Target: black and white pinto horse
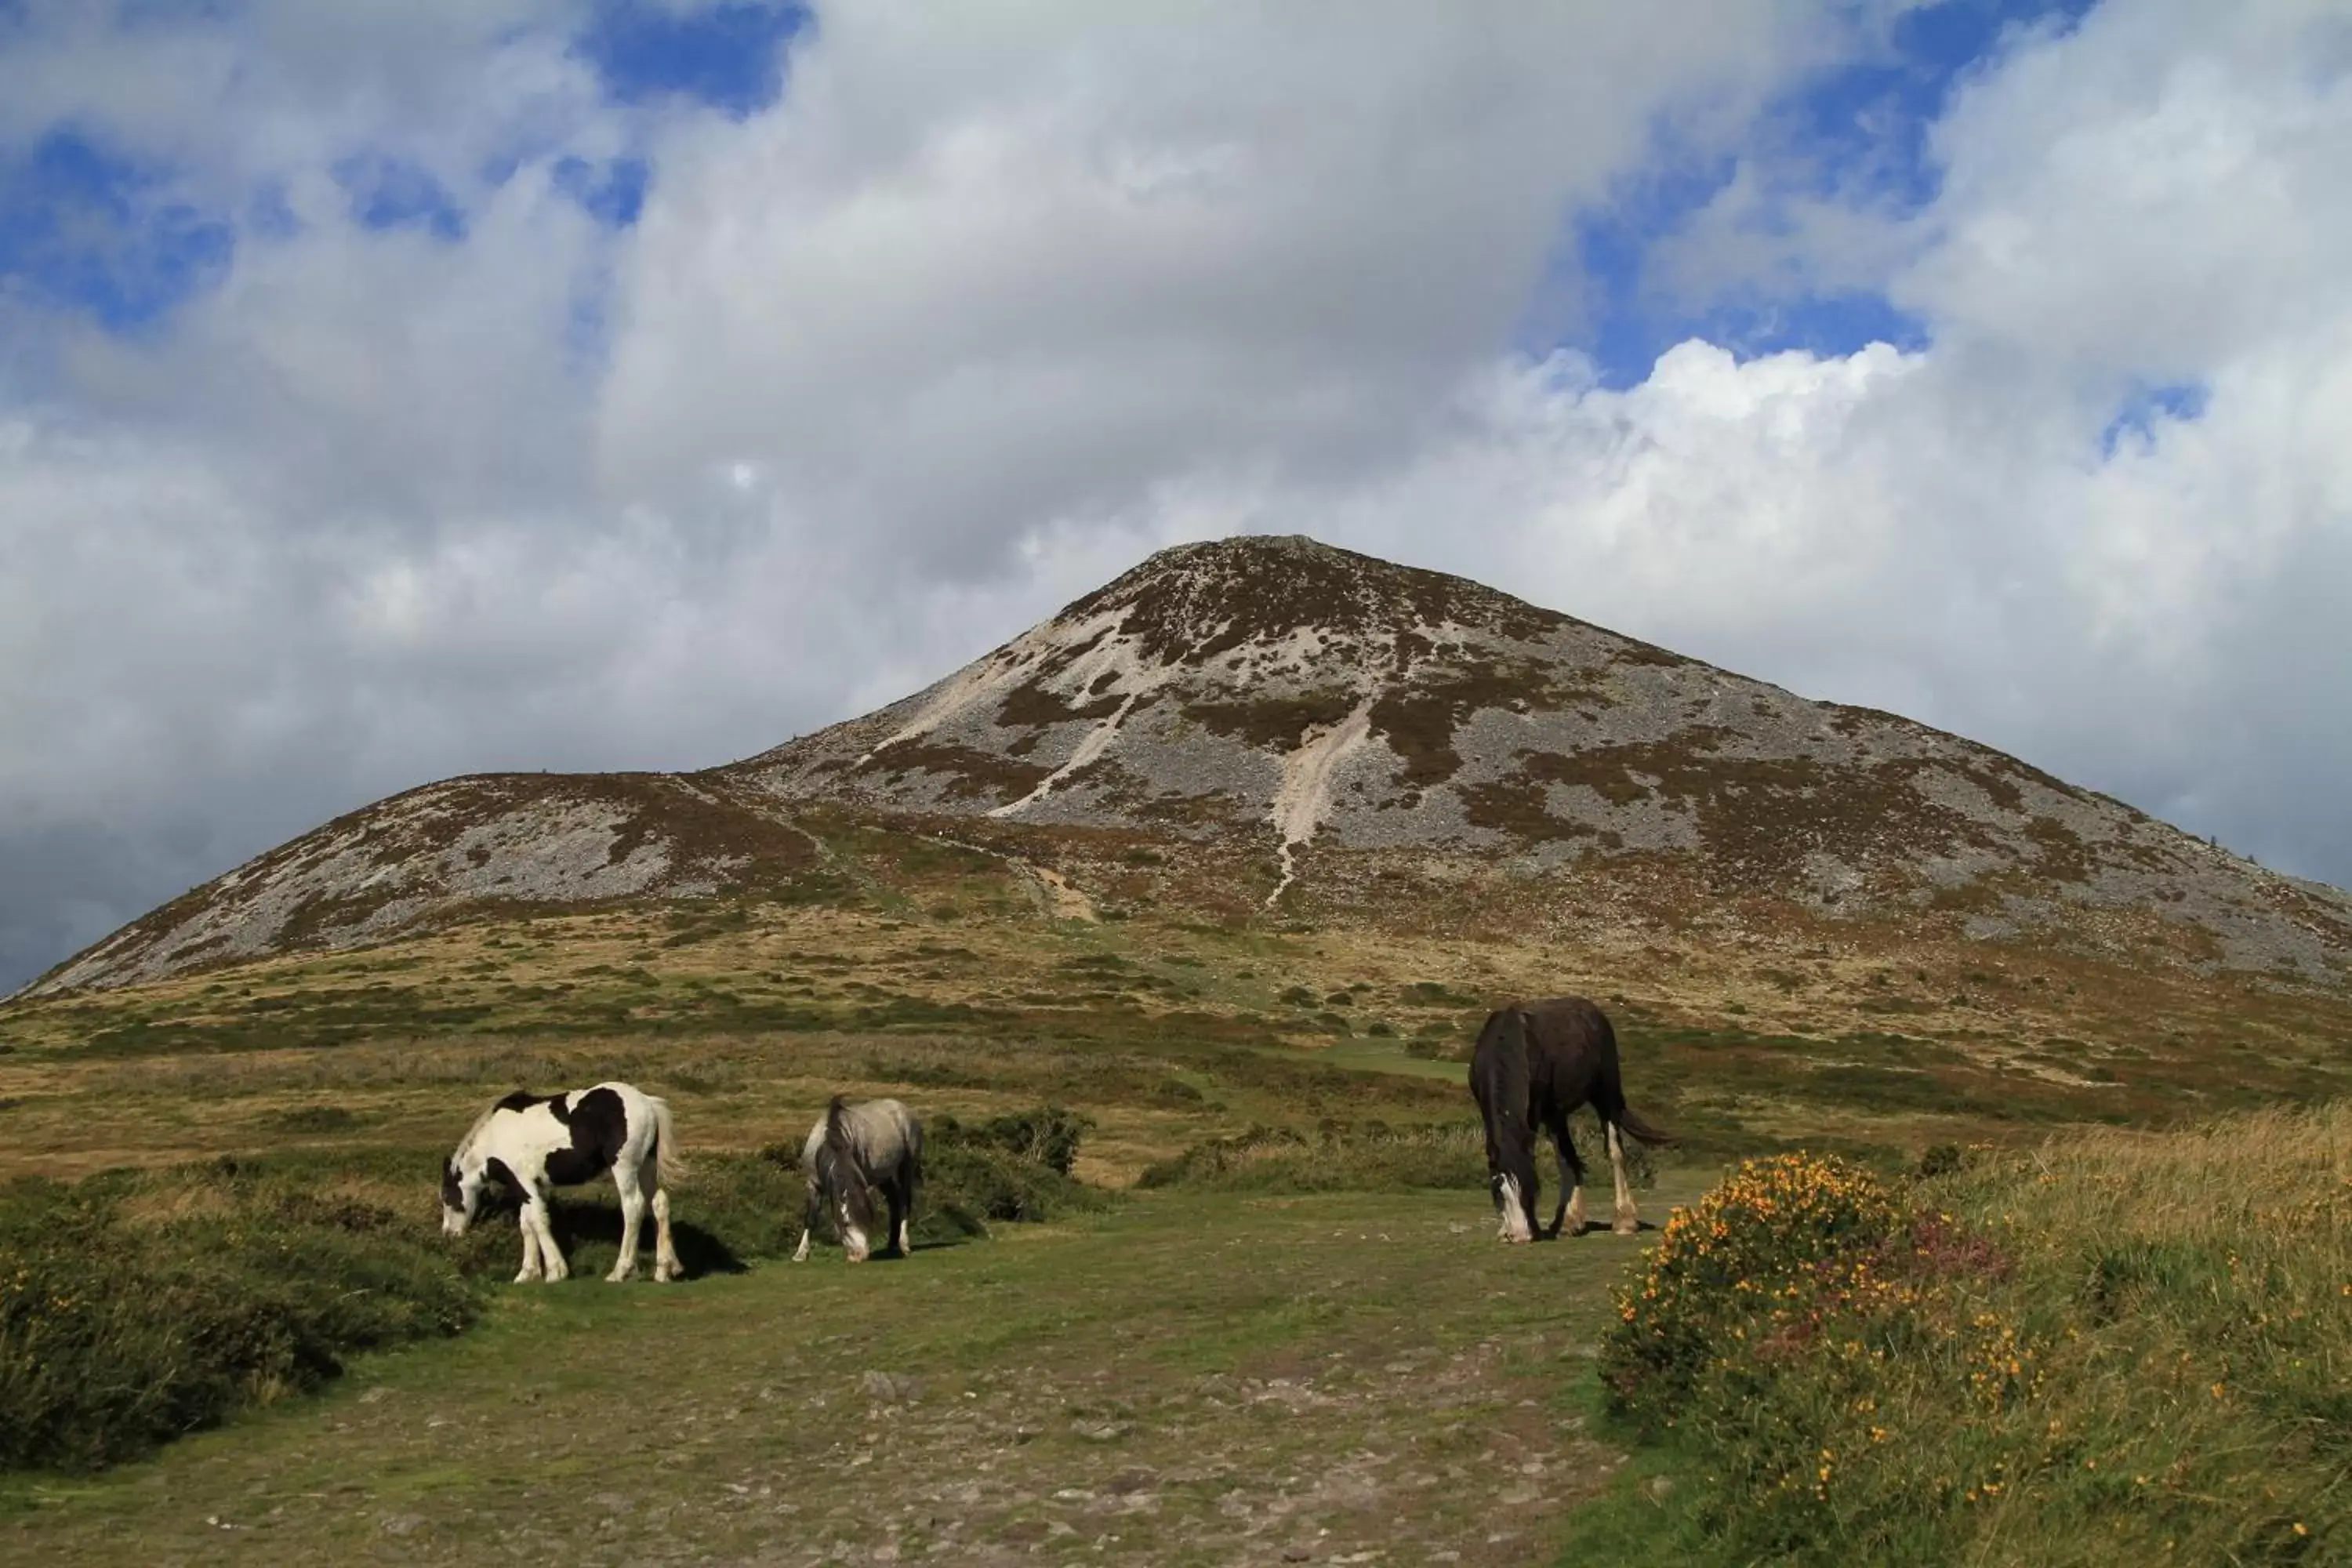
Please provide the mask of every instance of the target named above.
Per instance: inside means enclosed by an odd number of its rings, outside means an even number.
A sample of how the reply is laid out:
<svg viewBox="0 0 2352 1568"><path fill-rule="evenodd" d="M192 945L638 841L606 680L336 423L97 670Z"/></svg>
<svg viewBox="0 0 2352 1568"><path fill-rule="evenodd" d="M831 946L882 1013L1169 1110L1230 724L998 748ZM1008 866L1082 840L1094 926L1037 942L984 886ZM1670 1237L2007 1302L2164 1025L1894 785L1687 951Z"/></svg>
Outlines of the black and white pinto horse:
<svg viewBox="0 0 2352 1568"><path fill-rule="evenodd" d="M446 1163L442 1182L443 1229L450 1237L463 1235L478 1209L486 1188L497 1188L520 1204L523 1260L515 1282L563 1280L570 1273L551 1230L549 1201L553 1188L586 1184L610 1170L619 1193L624 1220L620 1256L606 1279L625 1281L635 1270L643 1218L650 1206L656 1231L655 1279L668 1282L683 1274L673 1243L667 1187L684 1174L668 1104L623 1082L541 1097L517 1089L481 1114Z"/></svg>
<svg viewBox="0 0 2352 1568"><path fill-rule="evenodd" d="M887 1203L888 1245L902 1258L911 1252L909 1226L921 1176L923 1139L920 1125L897 1099L879 1099L850 1106L837 1094L804 1142L802 1163L808 1189L803 1234L793 1257L794 1263L807 1260L814 1229L828 1207L837 1215L843 1247L849 1262L863 1262L869 1255L875 1218L873 1190L878 1188Z"/></svg>
<svg viewBox="0 0 2352 1568"><path fill-rule="evenodd" d="M1621 1235L1637 1232L1640 1222L1624 1172L1621 1133L1651 1144L1670 1144L1674 1139L1631 1111L1622 1091L1618 1049L1612 1025L1597 1005L1580 997L1561 997L1509 1005L1490 1014L1478 1037L1470 1068L1470 1088L1481 1111L1493 1197L1500 1217L1500 1239L1515 1244L1535 1240L1539 1181L1536 1167L1537 1131L1549 1130L1555 1145L1564 1194L1548 1232L1558 1237L1565 1222L1584 1229L1583 1165L1573 1145L1567 1117L1581 1105L1591 1104L1603 1126L1615 1186L1614 1230Z"/></svg>

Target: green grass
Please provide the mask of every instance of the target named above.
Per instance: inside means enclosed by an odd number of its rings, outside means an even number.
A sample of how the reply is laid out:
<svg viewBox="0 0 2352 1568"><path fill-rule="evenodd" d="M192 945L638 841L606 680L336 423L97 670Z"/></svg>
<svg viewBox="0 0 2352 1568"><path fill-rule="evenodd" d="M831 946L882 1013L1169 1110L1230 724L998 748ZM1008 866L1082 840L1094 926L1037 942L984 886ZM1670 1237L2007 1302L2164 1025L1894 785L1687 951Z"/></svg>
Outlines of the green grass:
<svg viewBox="0 0 2352 1568"><path fill-rule="evenodd" d="M361 1358L326 1396L257 1412L96 1480L0 1480L0 1553L26 1563L641 1561L679 1552L719 1559L863 1557L889 1545L904 1559L985 1560L993 1552L1182 1564L1383 1551L1389 1562L1520 1563L1545 1553L1565 1511L1601 1485L1616 1455L1582 1434L1565 1392L1589 1374L1591 1332L1634 1242L1605 1236L1525 1248L1495 1246L1484 1195L1457 1193L1262 1196L1173 1191L999 1240L919 1247L911 1260L849 1267L835 1254L672 1286L497 1287L484 1325L446 1346Z"/></svg>
<svg viewBox="0 0 2352 1568"><path fill-rule="evenodd" d="M488 1283L511 1274L520 1252L510 1219L488 1214L457 1245L439 1237L432 1182L436 1152L380 1149L357 1152L309 1150L147 1171L114 1171L71 1184L26 1179L0 1189L0 1468L92 1469L135 1457L173 1438L335 1378L352 1353L466 1330L478 1316ZM967 1126L947 1117L933 1126L916 1239L937 1243L991 1234L992 1226L1089 1211L1108 1201L1068 1174L1087 1121L1068 1111L1045 1107ZM755 1154L715 1152L698 1160L691 1184L677 1193L678 1252L691 1277L737 1271L794 1247L804 1208L796 1139ZM617 1258L621 1216L608 1187L559 1197L554 1222L572 1272L601 1276ZM345 1124L304 1106L277 1119L300 1127Z"/></svg>
<svg viewBox="0 0 2352 1568"><path fill-rule="evenodd" d="M1310 1131L1258 1125L1237 1134L1197 1142L1174 1158L1148 1167L1139 1179L1143 1188L1190 1187L1251 1192L1381 1191L1438 1188L1485 1192L1488 1184L1483 1131L1475 1121L1425 1123L1394 1127L1380 1121L1359 1122L1328 1121ZM1612 1179L1597 1121L1580 1113L1570 1120L1572 1135L1591 1183L1605 1194ZM1626 1162L1629 1180L1638 1191L1654 1184L1654 1168L1649 1151L1628 1141ZM1547 1184L1557 1175L1548 1160L1544 1167Z"/></svg>

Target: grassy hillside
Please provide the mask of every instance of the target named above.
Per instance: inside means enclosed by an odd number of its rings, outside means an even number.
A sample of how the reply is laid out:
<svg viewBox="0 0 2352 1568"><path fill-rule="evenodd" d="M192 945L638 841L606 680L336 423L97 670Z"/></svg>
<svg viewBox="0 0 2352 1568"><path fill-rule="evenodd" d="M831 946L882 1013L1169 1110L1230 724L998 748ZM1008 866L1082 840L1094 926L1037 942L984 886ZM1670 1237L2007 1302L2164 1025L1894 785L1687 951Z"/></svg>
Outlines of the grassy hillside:
<svg viewBox="0 0 2352 1568"><path fill-rule="evenodd" d="M1197 1141L1249 1126L1445 1108L1444 1096L1386 1081L1418 1071L1447 1078L1486 1005L1506 997L1580 990L1603 1001L1622 1026L1632 1093L1717 1152L1841 1140L1916 1152L1933 1142L2023 1136L2072 1121L2147 1125L2258 1104L2332 1098L2352 1088L2352 1005L2331 993L2181 966L2132 971L2032 943L1942 942L1896 930L1761 915L1725 900L1667 924L1563 920L1556 897L1504 881L1420 888L1282 919L1214 915L1195 894L1202 871L1147 846L1071 847L1067 882L1002 845L959 845L843 818L826 827L824 898L703 900L484 920L365 950L276 958L141 987L0 1005L0 1101L17 1167L46 1174L186 1159L286 1137L269 1120L324 1095L352 1114L334 1147L436 1145L479 1094L607 1075L640 1078L685 1098L697 1142L754 1149L832 1091L898 1089L972 1110L1063 1098L1098 1117L1087 1173L1116 1184Z"/></svg>
<svg viewBox="0 0 2352 1568"><path fill-rule="evenodd" d="M823 881L800 894L505 913L362 950L279 957L140 987L0 1006L0 1179L80 1184L10 1189L0 1283L83 1258L73 1344L187 1396L76 1407L54 1374L0 1389L59 1431L44 1462L100 1462L226 1415L234 1425L100 1483L12 1482L13 1530L44 1552L102 1562L130 1541L299 1561L361 1550L450 1554L494 1527L530 1556L648 1556L669 1531L715 1549L803 1525L861 1547L984 1540L1003 1553L1121 1535L1146 1562L1180 1562L1186 1530L1242 1557L1376 1540L1390 1524L1471 1563L1540 1560L1560 1508L1595 1489L1630 1433L1583 1432L1612 1287L1638 1249L1606 1238L1509 1253L1492 1246L1460 1057L1490 1003L1573 989L1598 996L1618 1020L1634 1103L1686 1137L1659 1190L1690 1198L1733 1158L1803 1147L1890 1180L1939 1145L1979 1151L1927 1197L1995 1239L2004 1318L2063 1342L2168 1356L2227 1391L2192 1436L2199 1454L2284 1452L2239 1363L2210 1380L2200 1347L2270 1298L2211 1252L2271 1223L2249 1209L2195 1235L2193 1194L2274 1193L2261 1165L2315 1170L2309 1121L2242 1172L2199 1154L2163 1194L2115 1163L2155 1128L2344 1094L2352 1014L2325 991L2178 965L2134 972L2075 952L1774 915L1728 899L1622 923L1501 879L1368 886L1360 904L1239 914L1194 886L1223 872L1129 840L1064 838L1058 872L1018 836L957 843L845 816L823 825ZM683 1290L509 1290L513 1237L503 1226L450 1249L433 1232L436 1163L488 1098L619 1077L670 1097L699 1176L677 1205L703 1276ZM792 1175L760 1152L796 1138L833 1092L892 1094L970 1127L1053 1102L1087 1119L1071 1185L992 1166L939 1185L929 1254L902 1273L766 1266L797 1218ZM1960 1455L2002 1489L1924 1513L1933 1545L1992 1561L2079 1505L2000 1479L2040 1460L2005 1426ZM1677 1521L1695 1551L1724 1545L1691 1509L1739 1442L1757 1468L1797 1452L1790 1415L1704 1453L1685 1427L1634 1463L1681 1489L1603 1502L1594 1529ZM908 1366L992 1414L968 1430L945 1401L868 1398L863 1372ZM1799 1554L1874 1542L1867 1491L1842 1524L1799 1513L1780 1546ZM866 1507L867 1434L920 1470L904 1507ZM221 1324L200 1358L169 1337L103 1336L159 1299L180 1322ZM1900 1404L1911 1426L1961 1430L1931 1383L1853 1395ZM2068 1340L2053 1313L2109 1274L2117 1317ZM597 1416L600 1379L663 1415L619 1440ZM599 1269L608 1208L571 1212L579 1272ZM26 1354L29 1289L0 1308L0 1363ZM430 1393L432 1415L352 1405L353 1384ZM2093 1203L2069 1153L2007 1163L2055 1139L2122 1184ZM617 1441L667 1481L616 1483L600 1445ZM547 1410L514 1395L517 1356L544 1371ZM447 1428L488 1447L478 1473L448 1458ZM366 1310L324 1287L366 1260ZM2239 1268L2285 1266L2285 1241L2234 1253ZM706 1379L681 1332L725 1344ZM2252 1483L2196 1470L2181 1497ZM1793 1383L1752 1408L1812 1410ZM1539 1473L1513 1476L1498 1457L1526 1447ZM2128 1337L2172 1312L2179 1340ZM1131 1354L1115 1324L1155 1324Z"/></svg>

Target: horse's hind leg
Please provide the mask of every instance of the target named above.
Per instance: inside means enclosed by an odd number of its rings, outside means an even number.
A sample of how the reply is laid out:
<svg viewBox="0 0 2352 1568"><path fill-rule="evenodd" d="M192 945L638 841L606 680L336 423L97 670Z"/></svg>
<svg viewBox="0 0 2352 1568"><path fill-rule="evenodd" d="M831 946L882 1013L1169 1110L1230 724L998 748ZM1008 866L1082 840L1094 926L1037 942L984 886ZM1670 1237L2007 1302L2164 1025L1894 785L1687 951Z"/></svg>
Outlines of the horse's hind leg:
<svg viewBox="0 0 2352 1568"><path fill-rule="evenodd" d="M1639 1215L1625 1173L1620 1129L1612 1119L1605 1123L1607 1146L1612 1164L1615 1201L1612 1230L1617 1234L1630 1235L1638 1233L1640 1226Z"/></svg>
<svg viewBox="0 0 2352 1568"><path fill-rule="evenodd" d="M655 1279L657 1282L668 1282L683 1278L683 1268L675 1248L668 1193L656 1180L650 1205L656 1226L656 1258Z"/></svg>
<svg viewBox="0 0 2352 1568"><path fill-rule="evenodd" d="M890 1213L890 1244L899 1258L911 1256L910 1227L916 1193L916 1183L912 1176L903 1172L891 1184L887 1194Z"/></svg>
<svg viewBox="0 0 2352 1568"><path fill-rule="evenodd" d="M632 1277L635 1270L646 1200L637 1172L619 1163L613 1169L623 1215L623 1226L619 1256L606 1278L608 1282L622 1282Z"/></svg>

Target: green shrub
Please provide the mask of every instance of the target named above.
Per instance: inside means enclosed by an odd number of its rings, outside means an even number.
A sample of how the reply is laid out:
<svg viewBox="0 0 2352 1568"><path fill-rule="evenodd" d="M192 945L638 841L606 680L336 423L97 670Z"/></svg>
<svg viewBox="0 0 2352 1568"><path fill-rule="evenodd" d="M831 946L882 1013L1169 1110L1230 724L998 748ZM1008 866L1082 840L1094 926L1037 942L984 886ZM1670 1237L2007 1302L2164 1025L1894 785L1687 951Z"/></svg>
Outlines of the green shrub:
<svg viewBox="0 0 2352 1568"><path fill-rule="evenodd" d="M1049 1104L968 1125L944 1113L925 1123L924 1179L913 1227L917 1246L986 1235L992 1223L1033 1223L1102 1206L1106 1195L1069 1174L1084 1135L1094 1124L1089 1117ZM702 1203L706 1180L715 1184L721 1211L738 1215L726 1229L753 1249L742 1257L776 1256L796 1245L804 1207L805 1184L799 1171L800 1144L771 1144L756 1156L697 1160L696 1202ZM837 1240L831 1215L820 1216L820 1237ZM760 1172L738 1173L739 1159L759 1166ZM740 1189L749 1193L747 1201L733 1196Z"/></svg>
<svg viewBox="0 0 2352 1568"><path fill-rule="evenodd" d="M1964 1162L1963 1152L1958 1144L1947 1142L1931 1146L1922 1152L1917 1173L1924 1178L1949 1174L1960 1169Z"/></svg>
<svg viewBox="0 0 2352 1568"><path fill-rule="evenodd" d="M966 1126L949 1114L935 1118L929 1130L929 1144L938 1147L971 1146L999 1149L1019 1161L1038 1164L1064 1176L1069 1176L1082 1139L1096 1125L1091 1118L1056 1105L1045 1105L1028 1110L1002 1115L980 1124Z"/></svg>
<svg viewBox="0 0 2352 1568"><path fill-rule="evenodd" d="M96 1468L336 1374L350 1353L463 1330L478 1312L481 1294L436 1233L363 1201L332 1198L225 1163L156 1173L117 1173L69 1185L28 1180L0 1191L0 1468ZM152 1205L166 1217L140 1217Z"/></svg>

